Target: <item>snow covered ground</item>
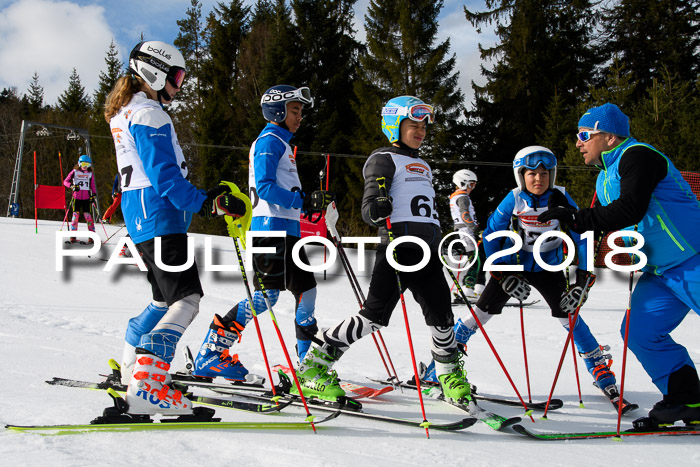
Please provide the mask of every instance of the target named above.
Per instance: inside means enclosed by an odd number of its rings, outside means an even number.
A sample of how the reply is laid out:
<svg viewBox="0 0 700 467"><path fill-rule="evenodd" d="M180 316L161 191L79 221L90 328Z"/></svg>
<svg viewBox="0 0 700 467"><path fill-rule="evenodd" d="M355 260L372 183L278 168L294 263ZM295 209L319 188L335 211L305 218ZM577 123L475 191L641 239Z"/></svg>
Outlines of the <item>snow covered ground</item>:
<svg viewBox="0 0 700 467"><path fill-rule="evenodd" d="M700 465L697 437L647 437L616 442L608 439L545 443L511 433L496 432L480 423L465 431L449 433L433 430L428 440L424 430L342 416L319 427L317 435L309 431L199 431L136 433L103 433L49 437L0 430L0 457L3 465L219 465L223 462L238 465L475 465ZM39 233L35 235L33 220L0 218L2 268L0 272L0 388L0 423L21 424L87 423L111 403L105 392L50 386L43 381L55 376L97 381L100 373L108 373L107 359L120 357L127 320L141 311L150 299L150 288L143 273L133 266L120 266L108 273L102 270L108 263L94 259L66 259L64 272L56 272L56 233L60 223L39 221ZM580 408L572 357L568 354L554 396L565 401L563 409L549 412L549 421L523 419L524 424L540 430L567 431L616 430L616 415L608 401L593 387L580 359L579 368L584 408ZM541 303L524 310L533 401L547 399L566 334ZM618 331L628 302L628 275L599 271L599 279L582 313L600 343L610 345L619 379L623 345ZM179 343L197 351L214 313L224 313L246 295L239 272L201 273L205 292L200 313ZM487 331L522 395L527 398L518 308L509 308L489 322ZM326 281L320 273L317 315L321 327L329 327L359 308L348 282L339 266L330 271ZM483 337L476 335L469 343L468 376L480 393L516 397ZM335 367L343 380L370 385L367 377L387 377L371 337L355 344ZM661 396L631 353L627 365L625 396L641 408L623 419L623 429L631 427L631 419L644 415ZM400 378L407 379L412 373L402 310L397 306L390 326L382 331ZM365 411L422 419L416 393L393 391L378 401L365 401ZM428 360L429 335L419 310L409 293L406 297L417 359ZM242 362L254 373L266 375L255 331L250 328L236 349ZM289 407L282 414L260 415L218 408L218 415L228 421L302 421L303 410ZM697 365L700 358L699 317L691 312L673 337L688 347ZM294 356L293 298L286 292L274 308L290 353ZM285 361L269 315L259 317L270 361L274 364ZM463 413L437 401L426 399L428 419L435 422L460 419ZM213 237L215 264L235 264L235 254L230 238ZM483 407L509 417L523 414L521 409L482 402ZM456 317L463 317L469 311L464 307L455 307ZM194 235L200 254L205 237ZM111 239L101 254L111 253L115 242ZM172 368L182 368L183 358L179 353ZM358 273L366 291L367 273ZM110 235L118 227L106 226Z"/></svg>

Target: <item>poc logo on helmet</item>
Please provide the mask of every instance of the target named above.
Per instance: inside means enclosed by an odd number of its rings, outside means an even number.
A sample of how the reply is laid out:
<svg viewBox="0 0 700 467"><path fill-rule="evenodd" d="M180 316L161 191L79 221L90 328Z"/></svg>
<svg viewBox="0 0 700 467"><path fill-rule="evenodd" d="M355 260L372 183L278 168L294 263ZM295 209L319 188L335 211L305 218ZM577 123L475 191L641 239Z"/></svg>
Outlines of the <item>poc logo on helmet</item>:
<svg viewBox="0 0 700 467"><path fill-rule="evenodd" d="M171 55L164 52L163 49L154 48L148 44L147 49L148 51L160 55L168 60L169 60L173 57Z"/></svg>
<svg viewBox="0 0 700 467"><path fill-rule="evenodd" d="M288 91L283 93L278 90L273 90L263 96L261 103L274 102L282 101L291 99L297 96L297 91Z"/></svg>

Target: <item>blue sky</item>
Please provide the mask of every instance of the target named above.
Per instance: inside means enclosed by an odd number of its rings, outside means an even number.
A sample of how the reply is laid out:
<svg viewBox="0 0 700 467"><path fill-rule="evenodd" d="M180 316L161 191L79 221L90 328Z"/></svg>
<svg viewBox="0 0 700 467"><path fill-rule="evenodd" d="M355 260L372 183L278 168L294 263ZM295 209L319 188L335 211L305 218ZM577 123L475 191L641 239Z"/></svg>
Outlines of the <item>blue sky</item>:
<svg viewBox="0 0 700 467"><path fill-rule="evenodd" d="M185 11L190 5L190 0L113 0L109 1L67 0L0 0L0 88L16 87L20 95L26 93L34 71L38 72L40 84L44 87L46 103L54 104L58 95L66 89L72 68L76 68L86 90L91 95L97 84L100 71L105 69L104 57L113 38L124 61L132 47L137 43L142 32L145 38L172 42L178 34L177 20L185 17ZM471 99L470 80L483 83L479 71L478 43L491 45L495 39L491 33L479 35L464 17L462 8L465 4L476 11L484 8L482 0L445 0L440 19L439 40L451 39L451 52L457 55L461 90ZM358 0L355 9L355 27L358 39L363 40L365 35L363 22L369 0ZM210 12L217 0L203 0L203 17ZM246 0L246 4L254 5L254 0Z"/></svg>

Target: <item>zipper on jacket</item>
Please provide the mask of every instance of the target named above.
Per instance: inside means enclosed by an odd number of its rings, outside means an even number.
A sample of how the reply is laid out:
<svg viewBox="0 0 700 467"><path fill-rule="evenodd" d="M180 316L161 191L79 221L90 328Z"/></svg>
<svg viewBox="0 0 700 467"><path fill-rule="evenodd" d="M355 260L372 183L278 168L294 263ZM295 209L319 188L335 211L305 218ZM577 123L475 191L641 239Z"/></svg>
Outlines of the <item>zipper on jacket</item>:
<svg viewBox="0 0 700 467"><path fill-rule="evenodd" d="M685 250L681 244L677 241L673 234L670 230L666 225L663 220L659 214L656 215L656 216L661 225L663 230L667 232L668 235L671 239L678 247L681 251L685 251Z"/></svg>

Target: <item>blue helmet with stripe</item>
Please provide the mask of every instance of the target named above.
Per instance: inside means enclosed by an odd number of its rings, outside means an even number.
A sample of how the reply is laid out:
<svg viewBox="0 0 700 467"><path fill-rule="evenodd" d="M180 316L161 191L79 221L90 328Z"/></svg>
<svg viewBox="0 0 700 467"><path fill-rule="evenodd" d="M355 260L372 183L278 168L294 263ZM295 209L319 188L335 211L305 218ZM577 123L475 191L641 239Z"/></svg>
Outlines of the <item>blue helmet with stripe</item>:
<svg viewBox="0 0 700 467"><path fill-rule="evenodd" d="M416 121L422 121L427 119L429 124L434 122L434 111L433 106L425 103L419 98L412 96L399 96L388 101L381 111L382 120L381 125L383 133L386 135L390 143L394 143L400 140L400 125L403 120L407 118Z"/></svg>

